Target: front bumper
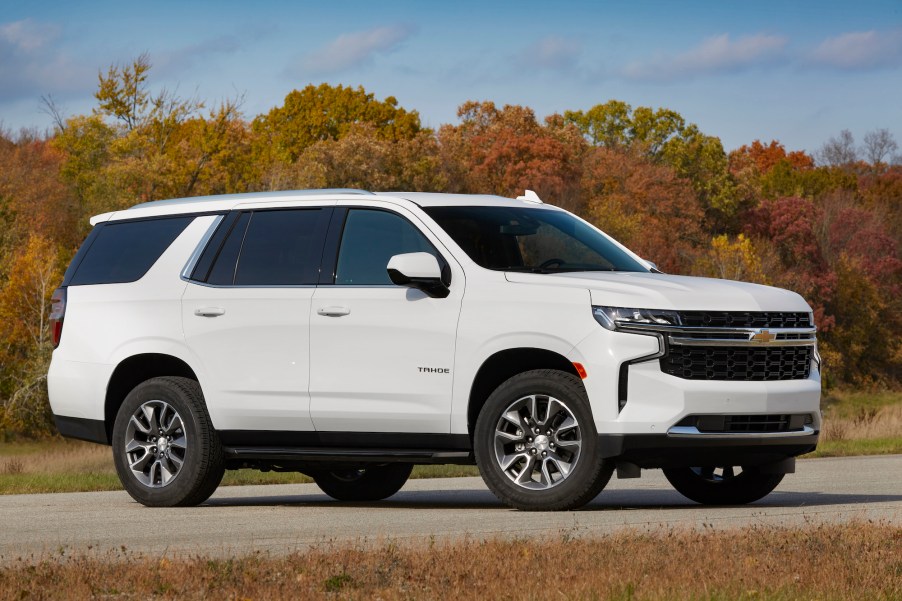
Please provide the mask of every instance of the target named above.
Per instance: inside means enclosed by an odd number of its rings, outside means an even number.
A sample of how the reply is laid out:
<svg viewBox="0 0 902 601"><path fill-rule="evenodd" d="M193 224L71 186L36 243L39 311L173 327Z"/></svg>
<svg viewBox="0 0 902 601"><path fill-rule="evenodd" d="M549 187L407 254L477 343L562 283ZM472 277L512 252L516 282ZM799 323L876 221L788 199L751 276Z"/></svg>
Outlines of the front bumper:
<svg viewBox="0 0 902 601"><path fill-rule="evenodd" d="M600 449L603 457L631 463L643 468L662 468L716 466L754 466L771 464L815 450L819 435L819 431L807 426L802 430L794 432L743 434L700 433L694 434L674 428L666 434L599 434Z"/></svg>

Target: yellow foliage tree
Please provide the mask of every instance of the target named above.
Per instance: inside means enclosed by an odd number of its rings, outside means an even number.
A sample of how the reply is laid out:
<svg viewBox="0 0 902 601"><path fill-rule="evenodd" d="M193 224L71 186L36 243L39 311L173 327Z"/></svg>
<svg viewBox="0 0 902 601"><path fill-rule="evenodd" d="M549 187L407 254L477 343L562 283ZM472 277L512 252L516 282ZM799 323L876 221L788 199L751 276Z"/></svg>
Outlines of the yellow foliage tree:
<svg viewBox="0 0 902 601"><path fill-rule="evenodd" d="M62 279L58 250L52 241L40 235L30 235L22 249L7 259L8 267L0 296L0 360L3 366L0 383L6 400L0 411L0 424L14 430L30 434L46 432L51 418L44 384L52 348L49 323L50 298L54 289Z"/></svg>
<svg viewBox="0 0 902 601"><path fill-rule="evenodd" d="M740 233L733 241L728 235L724 234L713 237L710 246L705 254L700 257L696 263L694 271L698 275L702 275L724 279L745 281L763 284L771 283L762 267L762 263L751 239Z"/></svg>

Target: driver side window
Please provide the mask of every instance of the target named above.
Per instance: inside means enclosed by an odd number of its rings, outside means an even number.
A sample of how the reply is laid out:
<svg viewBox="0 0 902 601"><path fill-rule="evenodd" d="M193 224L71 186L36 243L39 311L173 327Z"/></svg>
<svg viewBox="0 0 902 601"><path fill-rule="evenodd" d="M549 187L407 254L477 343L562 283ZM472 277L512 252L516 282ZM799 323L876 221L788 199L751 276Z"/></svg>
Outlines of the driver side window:
<svg viewBox="0 0 902 601"><path fill-rule="evenodd" d="M389 286L393 285L387 273L386 267L391 257L398 254L418 252L425 252L435 255L441 264L442 259L436 250L420 231L404 218L388 211L365 209L351 209L348 213L343 232L337 262L335 284L353 286Z"/></svg>

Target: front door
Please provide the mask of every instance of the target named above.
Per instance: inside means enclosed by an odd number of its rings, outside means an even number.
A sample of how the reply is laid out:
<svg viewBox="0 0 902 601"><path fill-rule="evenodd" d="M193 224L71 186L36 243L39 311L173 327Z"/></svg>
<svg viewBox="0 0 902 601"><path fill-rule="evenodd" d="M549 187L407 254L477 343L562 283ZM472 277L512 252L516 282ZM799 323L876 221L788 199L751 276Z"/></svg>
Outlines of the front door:
<svg viewBox="0 0 902 601"><path fill-rule="evenodd" d="M432 298L418 290L392 284L385 268L393 255L411 252L430 252L438 257L440 264L448 265L436 247L438 243L406 217L394 212L377 209L352 208L348 211L335 264L334 283L320 285L313 294L310 318L310 381L311 413L316 429L321 432L386 432L449 433L455 339L464 285L462 272L455 268L448 298Z"/></svg>

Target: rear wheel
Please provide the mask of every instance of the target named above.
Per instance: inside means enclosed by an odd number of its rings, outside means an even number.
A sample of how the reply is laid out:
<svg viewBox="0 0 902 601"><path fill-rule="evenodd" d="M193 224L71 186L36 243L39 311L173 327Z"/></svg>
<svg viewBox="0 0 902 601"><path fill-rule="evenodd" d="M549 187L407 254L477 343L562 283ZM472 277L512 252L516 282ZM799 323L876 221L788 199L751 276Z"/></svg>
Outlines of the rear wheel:
<svg viewBox="0 0 902 601"><path fill-rule="evenodd" d="M206 409L200 386L196 381L179 377L158 377L143 382L131 391L120 408L114 424L112 444L115 464L119 478L127 492L137 501L148 506L190 506L202 503L215 491L222 479L224 472L223 451Z"/></svg>
<svg viewBox="0 0 902 601"><path fill-rule="evenodd" d="M580 507L598 495L610 479L614 464L601 458L598 449L598 438L585 390L580 380L570 374L555 370L533 370L512 377L494 391L480 412L474 433L474 447L477 464L488 487L504 503L521 510L566 510Z"/></svg>
<svg viewBox="0 0 902 601"><path fill-rule="evenodd" d="M664 469L664 474L673 487L684 496L699 503L711 505L730 505L747 504L760 499L772 492L783 479L784 474L764 474L754 467L742 467L726 466L724 467L697 467Z"/></svg>
<svg viewBox="0 0 902 601"><path fill-rule="evenodd" d="M412 470L412 464L400 463L392 463L349 469L325 470L309 473L316 483L324 493L337 500L344 501L375 501L387 498L398 492L408 480Z"/></svg>

